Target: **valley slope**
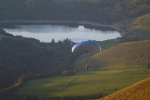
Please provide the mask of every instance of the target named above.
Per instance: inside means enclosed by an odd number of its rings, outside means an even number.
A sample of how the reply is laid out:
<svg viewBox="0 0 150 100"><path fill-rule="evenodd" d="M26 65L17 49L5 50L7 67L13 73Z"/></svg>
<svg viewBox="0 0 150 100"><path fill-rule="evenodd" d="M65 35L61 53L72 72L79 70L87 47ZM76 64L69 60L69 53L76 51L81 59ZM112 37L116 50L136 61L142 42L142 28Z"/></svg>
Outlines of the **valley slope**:
<svg viewBox="0 0 150 100"><path fill-rule="evenodd" d="M149 95L150 95L149 89L150 91L150 83L149 85L150 81L150 78L148 78L144 80L134 84L130 86L116 92L112 94L100 99L101 100L148 100L150 99Z"/></svg>
<svg viewBox="0 0 150 100"><path fill-rule="evenodd" d="M133 42L129 42L117 45L105 50L104 51L99 53L95 55L91 58L91 63L94 63L99 69L104 70L109 69L109 70L113 69L117 69L132 68L147 68L150 61L149 58L150 60L150 41L148 40L144 40L146 41L139 41Z"/></svg>

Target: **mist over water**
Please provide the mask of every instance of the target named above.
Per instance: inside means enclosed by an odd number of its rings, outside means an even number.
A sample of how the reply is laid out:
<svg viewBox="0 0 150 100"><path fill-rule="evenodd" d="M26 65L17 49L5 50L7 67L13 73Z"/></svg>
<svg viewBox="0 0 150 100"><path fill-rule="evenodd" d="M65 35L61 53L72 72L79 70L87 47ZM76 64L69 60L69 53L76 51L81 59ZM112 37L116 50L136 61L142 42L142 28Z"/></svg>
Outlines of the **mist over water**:
<svg viewBox="0 0 150 100"><path fill-rule="evenodd" d="M55 42L62 41L67 38L74 42L78 42L90 40L102 41L110 39L113 39L121 36L119 32L117 31L107 30L109 31L103 31L94 29L90 29L83 27L85 26L80 25L77 27L71 27L63 25L16 25L15 28L3 28L5 31L14 35L17 36L17 35L25 37L34 38L40 40L42 42L51 42L54 37Z"/></svg>

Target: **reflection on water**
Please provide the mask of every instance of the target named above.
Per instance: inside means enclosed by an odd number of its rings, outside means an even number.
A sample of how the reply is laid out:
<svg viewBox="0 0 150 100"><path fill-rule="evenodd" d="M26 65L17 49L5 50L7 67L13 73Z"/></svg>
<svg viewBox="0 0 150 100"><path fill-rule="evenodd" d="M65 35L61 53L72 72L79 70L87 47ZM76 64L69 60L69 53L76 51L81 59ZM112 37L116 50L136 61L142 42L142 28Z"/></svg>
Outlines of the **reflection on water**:
<svg viewBox="0 0 150 100"><path fill-rule="evenodd" d="M14 35L20 35L24 37L30 37L38 39L42 42L52 42L50 41L54 38L55 41L62 41L67 38L73 40L71 41L77 42L89 40L94 40L101 41L111 39L113 39L117 37L120 37L120 33L116 31L104 31L92 29L85 28L84 26L80 25L77 27L71 27L63 25L16 25L16 27L12 29L13 28L3 28L5 31Z"/></svg>

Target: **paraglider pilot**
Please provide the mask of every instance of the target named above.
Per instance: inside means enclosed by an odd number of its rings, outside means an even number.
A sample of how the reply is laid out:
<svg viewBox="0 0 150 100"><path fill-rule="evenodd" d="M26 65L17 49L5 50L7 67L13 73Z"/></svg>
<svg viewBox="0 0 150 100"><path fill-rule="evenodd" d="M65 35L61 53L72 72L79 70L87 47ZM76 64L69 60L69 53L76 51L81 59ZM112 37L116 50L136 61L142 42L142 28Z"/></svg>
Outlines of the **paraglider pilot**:
<svg viewBox="0 0 150 100"><path fill-rule="evenodd" d="M85 67L88 71L88 65L87 65Z"/></svg>

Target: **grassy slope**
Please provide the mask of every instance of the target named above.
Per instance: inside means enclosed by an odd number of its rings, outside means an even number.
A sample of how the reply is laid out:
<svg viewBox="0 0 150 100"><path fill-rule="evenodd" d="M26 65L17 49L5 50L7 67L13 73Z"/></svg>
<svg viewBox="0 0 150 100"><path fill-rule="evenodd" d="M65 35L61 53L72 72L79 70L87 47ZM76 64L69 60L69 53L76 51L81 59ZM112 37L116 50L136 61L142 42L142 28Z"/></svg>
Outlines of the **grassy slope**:
<svg viewBox="0 0 150 100"><path fill-rule="evenodd" d="M148 78L144 80L130 86L123 89L112 94L107 96L107 97L102 98L99 100L150 100L150 83L149 85L150 81L150 78Z"/></svg>
<svg viewBox="0 0 150 100"><path fill-rule="evenodd" d="M146 40L148 41L143 41L131 42L125 43L112 47L109 49L104 50L104 51L97 54L92 57L92 59L91 63L93 63L98 67L101 69L121 69L125 68L142 67L147 67L147 66L150 61L149 58L150 60L150 40Z"/></svg>
<svg viewBox="0 0 150 100"><path fill-rule="evenodd" d="M128 100L148 100L150 99L149 95L150 95L149 89L150 91L150 86L149 81L150 83L150 78L146 79L142 81L128 87L119 91L108 96L100 100L123 100L121 99ZM147 15L144 15L133 20L131 24L131 28L137 33L144 39L150 39L150 14L145 14ZM148 60L144 61L145 62ZM146 47L145 48L146 50Z"/></svg>
<svg viewBox="0 0 150 100"><path fill-rule="evenodd" d="M29 81L25 83L25 85L21 88L19 90L15 91L15 93L22 94L27 94L41 96L62 96L60 97L67 96L75 96L79 95L83 96L88 95L101 93L103 95L107 95L123 88L137 82L150 76L150 70L144 69L125 69L127 70L122 70L104 71L90 71L83 72L79 74L79 77L74 76L62 77L57 77L42 79ZM66 86L65 87L65 88L62 87ZM61 90L60 92L58 91Z"/></svg>
<svg viewBox="0 0 150 100"><path fill-rule="evenodd" d="M55 96L56 93L67 83L74 78L75 78L75 76L71 76L69 77L57 77L49 78L34 80L26 82L24 86L15 92L15 93L22 94L36 95L39 96Z"/></svg>
<svg viewBox="0 0 150 100"><path fill-rule="evenodd" d="M147 15L144 15L133 20L131 24L131 28L137 33L141 36L142 36L143 39L150 39L150 14L145 14Z"/></svg>

